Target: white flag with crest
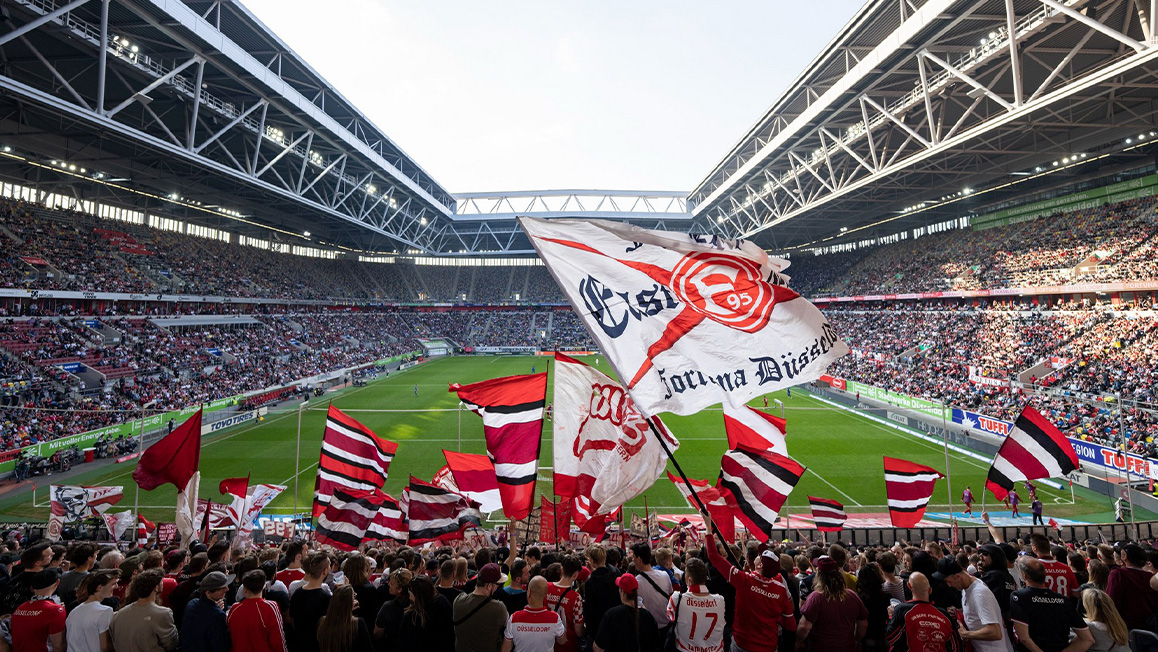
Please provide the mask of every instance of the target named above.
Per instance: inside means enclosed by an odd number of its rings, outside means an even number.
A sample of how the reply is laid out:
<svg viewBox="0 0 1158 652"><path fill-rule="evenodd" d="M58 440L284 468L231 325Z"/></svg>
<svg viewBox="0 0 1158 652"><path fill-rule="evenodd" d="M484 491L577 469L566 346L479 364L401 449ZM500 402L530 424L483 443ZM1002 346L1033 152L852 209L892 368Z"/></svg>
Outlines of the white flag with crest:
<svg viewBox="0 0 1158 652"><path fill-rule="evenodd" d="M788 261L773 259L752 242L657 231L601 220L541 219L522 217L519 221L543 261L626 386L643 415L667 411L686 416L723 401L738 406L759 395L817 379L833 361L847 353L847 347L817 308L790 289L783 273Z"/></svg>

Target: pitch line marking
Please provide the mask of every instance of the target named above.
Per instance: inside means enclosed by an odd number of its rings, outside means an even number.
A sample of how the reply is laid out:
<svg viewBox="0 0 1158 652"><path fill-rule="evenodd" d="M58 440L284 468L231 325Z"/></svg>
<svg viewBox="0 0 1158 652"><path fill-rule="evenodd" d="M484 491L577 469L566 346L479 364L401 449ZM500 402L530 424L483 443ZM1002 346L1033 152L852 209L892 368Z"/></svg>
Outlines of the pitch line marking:
<svg viewBox="0 0 1158 652"><path fill-rule="evenodd" d="M837 487L811 468L806 469L823 482L851 501L857 506L863 506L863 505Z"/></svg>

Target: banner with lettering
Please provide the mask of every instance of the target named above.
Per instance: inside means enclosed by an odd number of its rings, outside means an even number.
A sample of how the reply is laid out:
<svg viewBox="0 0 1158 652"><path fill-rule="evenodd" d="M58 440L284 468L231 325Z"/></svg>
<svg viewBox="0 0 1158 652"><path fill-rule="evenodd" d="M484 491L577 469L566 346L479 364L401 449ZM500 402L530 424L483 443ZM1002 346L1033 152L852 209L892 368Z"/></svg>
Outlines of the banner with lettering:
<svg viewBox="0 0 1158 652"><path fill-rule="evenodd" d="M686 416L723 401L738 406L757 396L817 379L833 361L846 354L849 349L818 309L787 286L789 278L781 273L789 262L770 258L765 251L748 241L651 230L604 220L539 219L522 217L519 221L542 260L624 383L641 413L649 417L665 411Z"/></svg>

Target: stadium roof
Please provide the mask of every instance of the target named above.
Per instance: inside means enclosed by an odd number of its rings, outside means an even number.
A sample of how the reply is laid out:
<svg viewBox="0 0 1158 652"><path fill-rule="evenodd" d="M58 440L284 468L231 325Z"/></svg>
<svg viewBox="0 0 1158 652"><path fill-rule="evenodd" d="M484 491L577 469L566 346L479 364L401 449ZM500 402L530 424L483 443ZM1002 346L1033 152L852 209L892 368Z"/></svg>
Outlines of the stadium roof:
<svg viewBox="0 0 1158 652"><path fill-rule="evenodd" d="M873 0L864 6L691 193L583 190L451 194L241 4L213 0L6 0L0 20L0 41L6 65L0 80L0 145L0 177L52 192L105 201L265 239L315 242L365 252L516 253L530 250L513 221L517 215L596 217L626 220L645 226L749 236L771 249L785 250L857 240L956 217L1100 168L1115 169L1151 159L1150 148L1124 139L1149 134L1158 111L1156 12L1128 0Z"/></svg>

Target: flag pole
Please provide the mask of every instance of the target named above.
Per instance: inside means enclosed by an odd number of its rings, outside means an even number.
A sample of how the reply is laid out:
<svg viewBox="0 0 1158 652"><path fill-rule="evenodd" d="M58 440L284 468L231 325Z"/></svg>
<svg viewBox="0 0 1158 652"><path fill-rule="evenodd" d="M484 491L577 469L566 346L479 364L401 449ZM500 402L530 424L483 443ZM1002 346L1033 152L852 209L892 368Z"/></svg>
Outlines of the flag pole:
<svg viewBox="0 0 1158 652"><path fill-rule="evenodd" d="M461 452L461 444L462 422L462 414L463 402L460 400L458 407L458 435L457 452Z"/></svg>
<svg viewBox="0 0 1158 652"><path fill-rule="evenodd" d="M140 462L140 456L142 456L144 451L143 439L144 423L146 418L145 409L142 408L141 413L139 430L138 435L138 466ZM134 512L135 523L139 523L140 516L139 511L139 494L140 488L139 483L135 483Z"/></svg>
<svg viewBox="0 0 1158 652"><path fill-rule="evenodd" d="M725 543L724 548L730 562L737 567L742 567L733 555L731 550L715 522L710 516L705 506L694 487L673 454L664 438L660 433L662 432L654 417L648 416L646 419L664 452L689 490L702 516L710 521L712 531L721 541Z"/></svg>
<svg viewBox="0 0 1158 652"><path fill-rule="evenodd" d="M1136 538L1137 531L1135 522L1134 509L1131 486L1131 479L1129 459L1129 455L1126 445L1126 435L1124 425L1124 406L1120 392L1116 397L1118 404L1118 417L1120 446L1123 452L1123 466L1125 467L1126 479L1126 491L1130 506L1130 518L1132 539Z"/></svg>
<svg viewBox="0 0 1158 652"><path fill-rule="evenodd" d="M297 519L297 515L299 494L300 456L302 415L304 410L305 402L299 403L297 426L296 445L295 464L294 487L294 501L293 514L292 518Z"/></svg>
<svg viewBox="0 0 1158 652"><path fill-rule="evenodd" d="M942 403L942 411L943 440L945 460L946 476L946 484L948 495L948 499L949 511L952 523L956 524L956 518L953 509L953 495L951 478L950 461L948 441L947 415L948 407L947 403Z"/></svg>
<svg viewBox="0 0 1158 652"><path fill-rule="evenodd" d="M645 519L645 524L647 540L650 546L651 541L650 516L647 499L646 492L644 495Z"/></svg>

